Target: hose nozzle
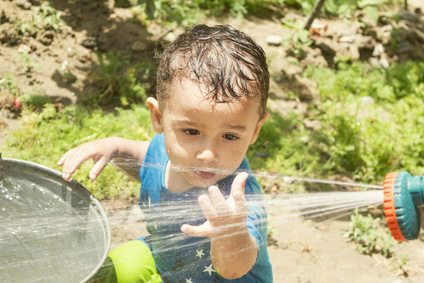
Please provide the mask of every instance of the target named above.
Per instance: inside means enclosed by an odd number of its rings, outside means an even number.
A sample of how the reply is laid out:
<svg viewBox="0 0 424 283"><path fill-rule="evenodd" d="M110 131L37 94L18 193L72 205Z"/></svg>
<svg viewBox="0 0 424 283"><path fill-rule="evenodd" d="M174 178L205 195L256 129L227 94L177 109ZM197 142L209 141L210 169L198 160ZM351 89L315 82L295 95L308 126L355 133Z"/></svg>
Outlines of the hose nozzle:
<svg viewBox="0 0 424 283"><path fill-rule="evenodd" d="M393 172L386 175L384 182L384 203L383 205L387 223L393 237L398 241L403 241L417 239L419 235L421 224L421 213L420 208L424 203L424 176L412 176L407 172Z"/></svg>

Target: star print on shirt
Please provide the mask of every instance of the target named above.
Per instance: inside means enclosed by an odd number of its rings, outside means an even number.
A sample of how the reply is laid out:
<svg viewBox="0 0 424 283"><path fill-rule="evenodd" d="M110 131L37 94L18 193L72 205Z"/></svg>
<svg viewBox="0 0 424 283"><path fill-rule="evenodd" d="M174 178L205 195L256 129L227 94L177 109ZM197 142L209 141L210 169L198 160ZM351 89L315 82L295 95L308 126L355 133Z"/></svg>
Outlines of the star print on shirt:
<svg viewBox="0 0 424 283"><path fill-rule="evenodd" d="M186 279L186 282L184 283L193 283L192 279L190 278L191 279Z"/></svg>
<svg viewBox="0 0 424 283"><path fill-rule="evenodd" d="M211 277L212 272L217 272L213 269L212 265L211 263L211 265L207 267L205 266L204 265L205 269L203 272L208 272Z"/></svg>
<svg viewBox="0 0 424 283"><path fill-rule="evenodd" d="M202 258L202 256L206 254L203 253L203 249L199 250L197 250L196 253L197 253L196 257Z"/></svg>

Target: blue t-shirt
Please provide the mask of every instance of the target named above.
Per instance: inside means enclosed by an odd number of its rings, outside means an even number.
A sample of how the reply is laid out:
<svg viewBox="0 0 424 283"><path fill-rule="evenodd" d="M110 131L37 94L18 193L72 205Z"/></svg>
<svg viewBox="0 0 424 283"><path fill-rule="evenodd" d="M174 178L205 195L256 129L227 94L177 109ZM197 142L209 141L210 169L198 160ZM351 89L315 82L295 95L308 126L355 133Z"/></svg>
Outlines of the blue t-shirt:
<svg viewBox="0 0 424 283"><path fill-rule="evenodd" d="M147 218L147 229L150 234L147 241L151 246L152 251L158 271L168 282L189 282L193 283L214 282L273 282L272 269L267 250L267 216L262 203L262 194L259 184L252 174L246 158L242 162L237 172L244 171L250 173L245 185L245 194L248 202L249 212L247 219L247 227L249 232L256 240L258 247L258 254L256 262L250 271L241 278L232 280L225 279L218 274L213 268L210 256L210 239L187 235L180 230L183 224L200 225L204 223L206 219L198 203L198 196L207 193L207 188L195 187L183 193L175 194L168 191L165 186L165 176L166 166L169 160L165 147L163 133L154 137L150 144L140 171L141 185L139 203ZM235 173L221 180L217 184L224 196L228 197L231 190L231 185L235 177Z"/></svg>

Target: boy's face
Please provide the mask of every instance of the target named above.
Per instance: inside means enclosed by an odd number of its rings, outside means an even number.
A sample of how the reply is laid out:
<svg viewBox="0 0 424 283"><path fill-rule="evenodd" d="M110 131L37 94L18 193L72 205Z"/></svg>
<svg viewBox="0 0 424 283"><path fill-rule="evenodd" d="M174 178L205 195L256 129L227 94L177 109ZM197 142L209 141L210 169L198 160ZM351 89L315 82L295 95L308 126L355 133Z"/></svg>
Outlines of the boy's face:
<svg viewBox="0 0 424 283"><path fill-rule="evenodd" d="M174 82L170 88L172 92L160 108L156 100L149 98L148 103L151 112L154 129L159 133L164 132L166 149L171 163L171 169L176 173L191 186L208 187L234 172L240 165L250 144L254 143L261 127L268 116L260 117L258 113L258 102L254 99L247 97L242 97L229 102L219 103L212 101L210 97L205 96L202 88L189 80L185 80Z"/></svg>

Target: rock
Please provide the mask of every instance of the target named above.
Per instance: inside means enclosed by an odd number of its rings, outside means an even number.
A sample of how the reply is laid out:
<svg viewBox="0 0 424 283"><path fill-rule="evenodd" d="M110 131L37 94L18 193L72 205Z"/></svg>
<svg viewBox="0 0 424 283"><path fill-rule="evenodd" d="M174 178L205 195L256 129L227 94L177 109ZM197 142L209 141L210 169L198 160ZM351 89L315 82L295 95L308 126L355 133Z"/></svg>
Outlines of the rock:
<svg viewBox="0 0 424 283"><path fill-rule="evenodd" d="M24 44L20 44L18 48L18 53L25 53L25 52L29 53L31 50L29 46L28 48L28 46Z"/></svg>
<svg viewBox="0 0 424 283"><path fill-rule="evenodd" d="M298 95L301 102L311 102L317 99L319 94L316 88L315 82L306 78L303 78L297 75L295 76L298 84Z"/></svg>
<svg viewBox="0 0 424 283"><path fill-rule="evenodd" d="M345 36L341 36L339 39L339 42L342 43L346 43L350 44L354 42L355 40L355 35L343 35Z"/></svg>
<svg viewBox="0 0 424 283"><path fill-rule="evenodd" d="M373 53L372 51L372 56L375 57L380 57L384 51L384 46L380 43L378 43L374 48Z"/></svg>
<svg viewBox="0 0 424 283"><path fill-rule="evenodd" d="M304 64L309 65L313 65L319 67L328 67L328 63L327 61L322 54L321 50L319 48L313 49L309 48L306 48L306 56L303 60Z"/></svg>
<svg viewBox="0 0 424 283"><path fill-rule="evenodd" d="M8 35L7 28L6 29L3 25L1 28L0 26L0 43L5 43L7 42L9 37Z"/></svg>
<svg viewBox="0 0 424 283"><path fill-rule="evenodd" d="M361 55L360 57L360 53L358 48L359 47L353 44L349 46L349 51L351 55L351 59L352 61L356 61L360 59Z"/></svg>
<svg viewBox="0 0 424 283"><path fill-rule="evenodd" d="M375 43L374 39L370 36L361 36L363 37L359 37L358 41L357 39L358 47L359 49L363 48L368 49L373 49L375 44Z"/></svg>
<svg viewBox="0 0 424 283"><path fill-rule="evenodd" d="M389 68L390 64L387 58L385 57L387 56L382 56L379 61L380 64L382 68L386 69Z"/></svg>
<svg viewBox="0 0 424 283"><path fill-rule="evenodd" d="M40 34L39 39L38 39L43 45L48 46L52 44L54 38L54 34L53 31L47 30Z"/></svg>
<svg viewBox="0 0 424 283"><path fill-rule="evenodd" d="M338 49L335 42L332 40L325 38L317 38L312 46L314 49L315 47L320 49L322 54L326 59L330 66L332 64L331 62L336 54L336 50Z"/></svg>
<svg viewBox="0 0 424 283"><path fill-rule="evenodd" d="M2 10L0 14L0 25L5 23L9 21L9 20L4 11Z"/></svg>
<svg viewBox="0 0 424 283"><path fill-rule="evenodd" d="M281 70L281 77L283 81L287 80L291 80L290 81L294 79L296 75L302 73L303 70L299 65L287 63L286 65L287 67ZM292 57L286 57L287 61L290 61L290 58L294 58Z"/></svg>
<svg viewBox="0 0 424 283"><path fill-rule="evenodd" d="M79 57L79 61L82 63L86 63L87 61L91 61L92 57L92 51L90 50L85 50Z"/></svg>
<svg viewBox="0 0 424 283"><path fill-rule="evenodd" d="M372 37L375 40L379 39L378 38L378 33L376 29L374 28L370 29L366 29L364 33L363 34L363 35Z"/></svg>
<svg viewBox="0 0 424 283"><path fill-rule="evenodd" d="M280 45L282 41L282 37L277 35L268 35L266 39L268 45L274 46L278 46Z"/></svg>
<svg viewBox="0 0 424 283"><path fill-rule="evenodd" d="M95 49L97 46L97 41L95 37L89 37L85 39L84 39L81 44L83 44L81 45L88 49Z"/></svg>
<svg viewBox="0 0 424 283"><path fill-rule="evenodd" d="M376 69L381 68L381 66L379 60L377 58L371 57L369 60L370 65L374 68Z"/></svg>
<svg viewBox="0 0 424 283"><path fill-rule="evenodd" d="M136 52L141 52L147 49L148 48L148 44L145 42L141 41L137 41L135 42L131 45L131 49Z"/></svg>
<svg viewBox="0 0 424 283"><path fill-rule="evenodd" d="M16 2L15 0L15 5L25 10L27 10L31 9L31 5L32 6L31 2L30 2L23 0L17 0Z"/></svg>
<svg viewBox="0 0 424 283"><path fill-rule="evenodd" d="M169 42L173 42L176 38L176 37L175 33L171 32L170 32L166 34L163 38L164 41Z"/></svg>
<svg viewBox="0 0 424 283"><path fill-rule="evenodd" d="M398 13L402 20L408 21L414 23L420 22L419 21L419 16L404 9L400 9Z"/></svg>

